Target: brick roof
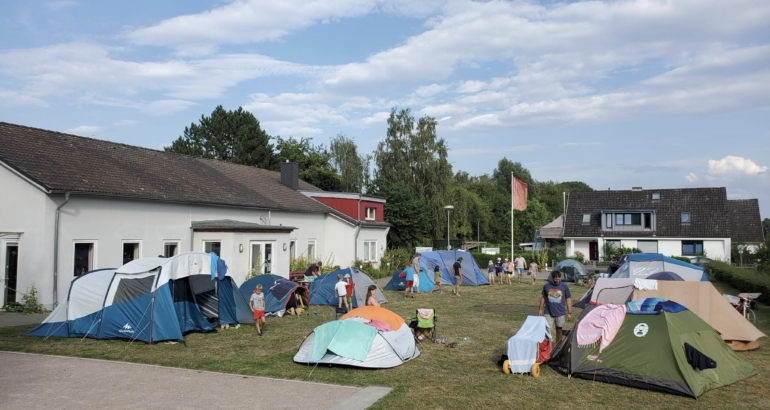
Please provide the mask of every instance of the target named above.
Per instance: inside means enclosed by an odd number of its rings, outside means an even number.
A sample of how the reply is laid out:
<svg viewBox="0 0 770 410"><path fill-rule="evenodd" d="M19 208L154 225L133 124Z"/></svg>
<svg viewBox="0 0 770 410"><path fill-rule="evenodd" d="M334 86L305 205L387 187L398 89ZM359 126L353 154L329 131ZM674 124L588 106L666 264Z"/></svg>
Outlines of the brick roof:
<svg viewBox="0 0 770 410"><path fill-rule="evenodd" d="M741 232L751 232L752 242L757 239L755 231L759 232L761 241L761 224L758 204L757 200L735 201L727 200L725 187L717 188L657 189L640 190L575 192L569 193L564 237L598 237L602 234L605 238L618 237L651 237L653 233L658 237L705 238L731 238L736 241L740 235L745 242L750 240ZM643 209L656 210L656 232L643 232L623 231L617 232L601 230L600 218L602 210L632 210ZM690 212L691 221L688 225L681 223L681 212ZM585 213L591 214L590 223L583 225L582 218ZM651 193L660 193L660 200L651 200ZM740 218L740 224L736 227L736 218Z"/></svg>
<svg viewBox="0 0 770 410"><path fill-rule="evenodd" d="M741 199L739 200L727 200L727 210L729 214L733 241L741 243L760 243L764 241L764 236L762 228L758 199Z"/></svg>
<svg viewBox="0 0 770 410"><path fill-rule="evenodd" d="M0 161L51 192L69 191L77 193L170 201L225 205L306 212L337 213L327 206L281 184L279 172L161 151L23 126L0 122ZM300 180L299 190L320 190L316 187Z"/></svg>

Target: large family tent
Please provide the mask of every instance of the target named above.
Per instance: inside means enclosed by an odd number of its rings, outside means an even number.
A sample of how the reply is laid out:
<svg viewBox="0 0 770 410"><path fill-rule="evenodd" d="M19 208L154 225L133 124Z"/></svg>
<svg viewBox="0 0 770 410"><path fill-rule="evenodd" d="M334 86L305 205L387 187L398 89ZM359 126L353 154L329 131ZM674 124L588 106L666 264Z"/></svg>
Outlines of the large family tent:
<svg viewBox="0 0 770 410"><path fill-rule="evenodd" d="M473 257L469 252L460 250L450 250L448 251L434 251L421 253L420 264L420 268L425 270L431 278L435 268L437 265L440 269L442 285L454 285L455 280L452 267L459 257L464 258L461 263L462 285L469 286L490 285L484 273L480 270Z"/></svg>
<svg viewBox="0 0 770 410"><path fill-rule="evenodd" d="M569 258L563 260L559 262L553 267L552 272L558 271L562 273L562 280L570 282L576 282L578 277L586 277L588 274L586 269L584 265L578 261L574 259Z"/></svg>
<svg viewBox="0 0 770 410"><path fill-rule="evenodd" d="M611 277L614 278L645 278L657 272L673 272L686 281L708 281L705 271L702 267L659 254L630 254L625 261Z"/></svg>
<svg viewBox="0 0 770 410"><path fill-rule="evenodd" d="M295 282L290 281L280 276L269 274L258 275L244 282L239 288L240 292L244 299L248 301L257 285L262 285L262 291L265 296L265 313L275 313L285 310L290 298L297 294L304 298L306 302L310 299L306 288L300 286Z"/></svg>
<svg viewBox="0 0 770 410"><path fill-rule="evenodd" d="M212 273L212 258L210 254L189 252L169 258L140 258L118 268L93 271L77 277L72 281L66 302L60 304L45 321L27 334L31 336L86 337L101 339L120 338L154 343L164 341L182 341L184 334L195 331L204 332L212 331L219 324L254 323L250 309L229 275Z"/></svg>
<svg viewBox="0 0 770 410"><path fill-rule="evenodd" d="M420 354L416 346L411 330L401 317L390 311L380 307L364 306L351 311L339 320L328 322L315 328L303 341L293 360L298 363L315 364L330 364L372 368L392 368L416 357Z"/></svg>
<svg viewBox="0 0 770 410"><path fill-rule="evenodd" d="M398 271L394 272L390 280L383 289L390 290L401 291L405 290L406 284L406 275L402 269ZM424 269L420 268L418 288L420 292L430 292L435 286L434 278L428 275Z"/></svg>
<svg viewBox="0 0 770 410"><path fill-rule="evenodd" d="M338 300L334 292L334 288L338 280L337 275L343 275L350 274L354 285L352 307L365 306L366 304L365 300L368 288L371 284L377 286L375 293L375 297L380 304L388 303L380 289L370 277L360 270L353 268L344 268L330 273L317 276L311 284L309 289L311 305L328 305L337 306Z"/></svg>
<svg viewBox="0 0 770 410"><path fill-rule="evenodd" d="M581 323L596 306L590 306L581 313L575 328L552 353L549 365L564 375L698 398L708 390L740 381L757 373L753 366L741 358L723 342L717 331L691 311L679 304L663 299L650 298L632 301L626 305L626 313L611 342L600 351L600 342L581 347L578 342L578 334ZM717 363L715 368L693 369L703 355Z"/></svg>

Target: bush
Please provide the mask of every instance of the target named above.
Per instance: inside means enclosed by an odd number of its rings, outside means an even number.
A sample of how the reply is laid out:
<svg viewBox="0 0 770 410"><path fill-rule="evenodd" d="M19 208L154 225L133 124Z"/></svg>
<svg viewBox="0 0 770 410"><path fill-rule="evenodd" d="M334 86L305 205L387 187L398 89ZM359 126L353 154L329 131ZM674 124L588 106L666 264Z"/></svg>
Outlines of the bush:
<svg viewBox="0 0 770 410"><path fill-rule="evenodd" d="M750 270L742 269L733 267L725 263L713 260L710 264L710 269L712 277L717 280L725 283L737 289L741 292L756 293L761 293L759 300L765 303L770 303L770 276Z"/></svg>
<svg viewBox="0 0 770 410"><path fill-rule="evenodd" d="M577 260L578 262L583 263L585 258L584 254L583 253L579 251L575 251L573 257L573 259Z"/></svg>
<svg viewBox="0 0 770 410"><path fill-rule="evenodd" d="M33 283L28 289L26 293L22 293L22 303L12 302L7 303L3 306L3 310L10 312L24 313L28 314L37 313L43 313L47 312L38 301L36 287Z"/></svg>
<svg viewBox="0 0 770 410"><path fill-rule="evenodd" d="M306 271L309 266L319 260L323 262L321 267L318 272L321 274L325 274L340 269L339 265L331 266L332 259L330 258L324 261L321 257L309 258L305 256L300 256L293 259L290 263L290 272L302 272Z"/></svg>
<svg viewBox="0 0 770 410"><path fill-rule="evenodd" d="M677 260L685 262L690 263L690 258L682 256L677 256L671 255L670 257Z"/></svg>
<svg viewBox="0 0 770 410"><path fill-rule="evenodd" d="M413 248L395 248L393 249L387 249L381 260L380 269L394 271L402 268L410 263L415 253Z"/></svg>

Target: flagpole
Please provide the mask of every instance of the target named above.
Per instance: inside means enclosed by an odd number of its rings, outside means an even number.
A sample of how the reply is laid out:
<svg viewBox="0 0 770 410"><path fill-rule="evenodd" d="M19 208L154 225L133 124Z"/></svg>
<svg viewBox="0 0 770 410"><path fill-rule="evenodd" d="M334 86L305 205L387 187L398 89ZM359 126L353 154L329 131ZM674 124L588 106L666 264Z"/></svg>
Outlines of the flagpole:
<svg viewBox="0 0 770 410"><path fill-rule="evenodd" d="M513 174L513 172L511 172L512 196L511 219L511 248L510 261L512 261L514 253L513 254L514 248L514 220L515 200L516 196L515 195L515 188L516 186Z"/></svg>

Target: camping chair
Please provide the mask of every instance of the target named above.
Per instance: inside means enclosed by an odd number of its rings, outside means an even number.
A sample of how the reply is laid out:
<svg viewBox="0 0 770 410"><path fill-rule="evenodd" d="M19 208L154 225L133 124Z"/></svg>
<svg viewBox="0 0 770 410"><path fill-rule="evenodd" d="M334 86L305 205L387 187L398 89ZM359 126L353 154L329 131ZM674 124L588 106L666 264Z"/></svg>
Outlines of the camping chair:
<svg viewBox="0 0 770 410"><path fill-rule="evenodd" d="M410 323L409 327L412 329L415 340L420 343L427 338L431 341L436 341L436 325L437 315L434 309L417 309L416 312L415 317Z"/></svg>

